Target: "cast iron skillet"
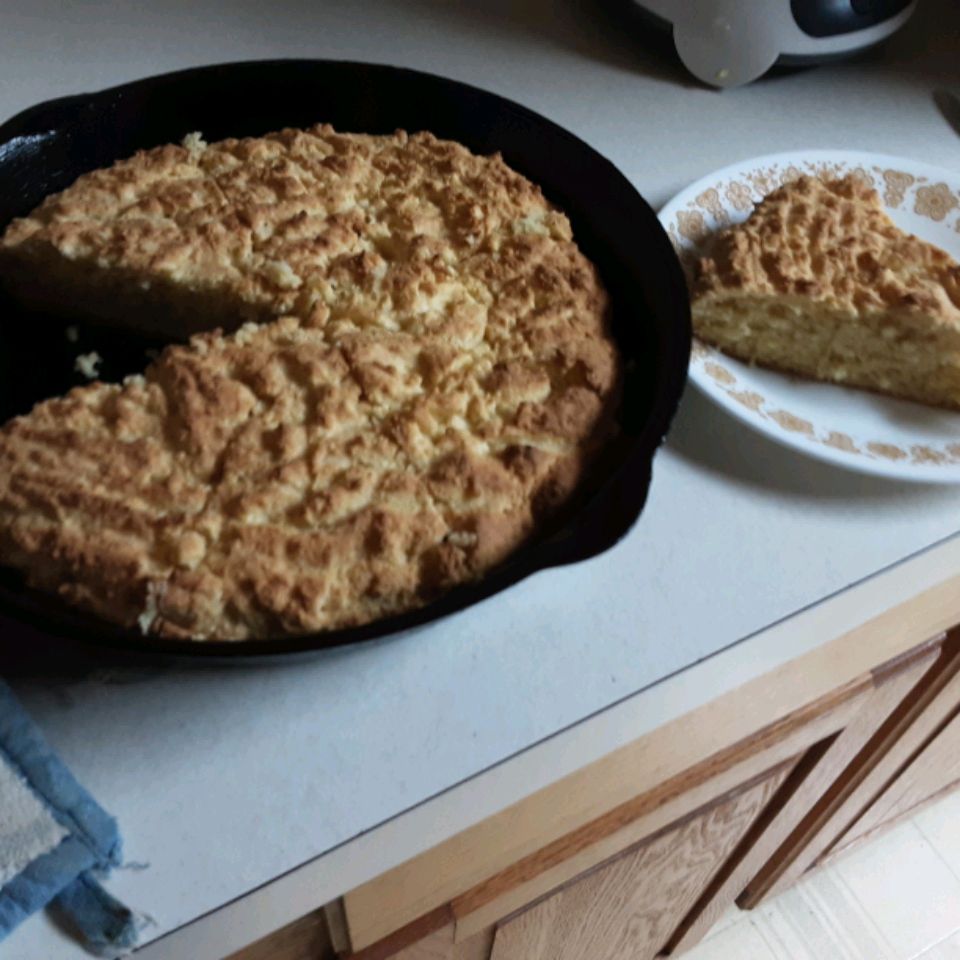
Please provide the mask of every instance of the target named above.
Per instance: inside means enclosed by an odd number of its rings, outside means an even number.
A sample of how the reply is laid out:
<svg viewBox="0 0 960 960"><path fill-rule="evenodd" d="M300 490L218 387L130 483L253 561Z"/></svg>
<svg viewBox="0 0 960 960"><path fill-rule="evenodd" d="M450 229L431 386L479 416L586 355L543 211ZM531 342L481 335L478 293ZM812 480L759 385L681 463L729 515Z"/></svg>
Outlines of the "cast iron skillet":
<svg viewBox="0 0 960 960"><path fill-rule="evenodd" d="M675 413L685 381L691 341L688 298L680 265L654 213L622 174L595 150L554 123L517 104L471 86L416 71L380 65L333 61L285 60L216 65L177 72L34 106L0 126L0 232L15 216L24 215L50 193L66 187L79 175L145 148L178 140L195 129L209 141L328 121L341 131L377 133L426 130L459 141L480 154L501 151L507 163L537 183L569 216L579 246L598 267L612 298L614 332L627 365L621 415L622 431L592 471L575 503L547 530L478 583L462 586L422 609L356 628L252 641L185 641L153 639L62 606L49 596L26 589L17 575L0 571L0 613L71 641L177 657L230 658L303 652L383 636L446 616L508 587L536 571L589 558L611 547L631 528L646 501L653 457ZM74 356L93 345L106 358L102 374L108 380L143 369L145 343L134 337L84 333L79 344L68 342L62 330L20 313L8 302L0 305L0 421L27 410L38 400L64 391L81 380L73 370Z"/></svg>

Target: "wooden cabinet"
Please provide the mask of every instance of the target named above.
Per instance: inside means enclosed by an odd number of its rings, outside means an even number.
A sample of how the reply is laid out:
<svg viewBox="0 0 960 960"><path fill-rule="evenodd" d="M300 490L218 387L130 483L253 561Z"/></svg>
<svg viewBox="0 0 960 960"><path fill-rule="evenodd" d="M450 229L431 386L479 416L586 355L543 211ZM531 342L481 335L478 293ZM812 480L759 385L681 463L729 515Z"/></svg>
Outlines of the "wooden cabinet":
<svg viewBox="0 0 960 960"><path fill-rule="evenodd" d="M870 800L863 792L860 799L868 801L863 810L831 844L820 862L872 837L877 833L912 813L931 800L957 787L960 782L960 673L956 673L937 691L921 715L916 718L904 735L898 749L880 768L872 786L885 781L879 793Z"/></svg>
<svg viewBox="0 0 960 960"><path fill-rule="evenodd" d="M735 902L749 906L744 900L751 895L757 903L781 876L795 866L796 859L803 856L818 803L831 796L836 784L841 781L860 755L918 690L926 689L943 659L942 646L924 647L875 671L870 689L857 697L847 723L834 734L817 742L805 753L777 804L769 809L740 846L728 859L720 873L677 929L668 946L668 952L679 953L699 942L725 910Z"/></svg>
<svg viewBox="0 0 960 960"><path fill-rule="evenodd" d="M318 909L268 936L231 955L227 960L332 960L337 955L331 942L329 930L322 909Z"/></svg>
<svg viewBox="0 0 960 960"><path fill-rule="evenodd" d="M738 791L661 834L648 839L498 927L493 945L492 960L638 960L651 960L666 946L670 935L761 812L766 807L793 767L792 761L763 778L759 783Z"/></svg>
<svg viewBox="0 0 960 960"><path fill-rule="evenodd" d="M455 929L453 924L449 924L434 933L393 955L390 960L488 960L491 954L494 931L490 930L459 943L455 939Z"/></svg>
<svg viewBox="0 0 960 960"><path fill-rule="evenodd" d="M316 920L287 928L287 950L268 951L270 938L238 955L235 960L326 960L644 960L682 952L697 942L734 901L748 908L780 890L825 857L860 840L960 778L960 643L939 637L862 671L871 651L865 644L818 651L701 708L546 788L345 895L322 913L323 942Z"/></svg>
<svg viewBox="0 0 960 960"><path fill-rule="evenodd" d="M931 800L956 788L960 780L960 717L955 717L950 723L894 781L839 840L838 845L828 852L828 857L842 851L911 814Z"/></svg>
<svg viewBox="0 0 960 960"><path fill-rule="evenodd" d="M783 891L839 844L851 828L899 780L900 788L893 787L894 798L911 785L912 779L906 771L960 706L960 660L957 637L953 636L941 646L934 662L900 695L893 696L894 707L854 754L843 763L822 791L817 791L804 805L807 809L801 818L772 825L782 833L791 831L748 883L737 901L743 907L752 908L765 899ZM915 785L921 794L941 787L929 780ZM878 823L885 819L882 805L878 810Z"/></svg>

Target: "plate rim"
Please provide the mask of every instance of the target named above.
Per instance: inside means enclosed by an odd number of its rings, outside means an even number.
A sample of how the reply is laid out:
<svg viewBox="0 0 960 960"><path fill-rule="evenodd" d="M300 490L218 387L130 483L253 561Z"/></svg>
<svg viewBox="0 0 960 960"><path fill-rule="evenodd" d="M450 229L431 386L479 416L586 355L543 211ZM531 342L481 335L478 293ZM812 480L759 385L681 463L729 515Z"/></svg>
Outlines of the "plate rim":
<svg viewBox="0 0 960 960"><path fill-rule="evenodd" d="M935 466L927 464L855 457L822 443L817 443L798 432L772 429L765 420L751 413L733 400L702 371L696 348L692 351L688 371L688 381L736 420L775 443L789 448L799 453L844 469L873 476L919 484L943 486L960 484L960 462ZM758 167L810 161L856 162L892 166L903 165L922 176L934 177L960 185L960 173L926 161L887 153L840 147L819 147L806 149L784 150L744 158L708 172L677 192L659 207L658 216L665 229L670 228L672 217L688 200L737 173ZM770 370L783 378L791 375ZM694 332L694 344L699 343Z"/></svg>

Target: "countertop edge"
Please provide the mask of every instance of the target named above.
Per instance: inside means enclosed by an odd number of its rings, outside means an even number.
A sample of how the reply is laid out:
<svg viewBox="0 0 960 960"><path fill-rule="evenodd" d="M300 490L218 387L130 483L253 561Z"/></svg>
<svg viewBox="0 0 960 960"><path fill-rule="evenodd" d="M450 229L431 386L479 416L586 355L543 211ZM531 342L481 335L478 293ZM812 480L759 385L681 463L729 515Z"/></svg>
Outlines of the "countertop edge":
<svg viewBox="0 0 960 960"><path fill-rule="evenodd" d="M656 728L840 636L960 572L960 532L678 672L541 741L238 898L146 944L136 954L144 960L219 960L546 786Z"/></svg>

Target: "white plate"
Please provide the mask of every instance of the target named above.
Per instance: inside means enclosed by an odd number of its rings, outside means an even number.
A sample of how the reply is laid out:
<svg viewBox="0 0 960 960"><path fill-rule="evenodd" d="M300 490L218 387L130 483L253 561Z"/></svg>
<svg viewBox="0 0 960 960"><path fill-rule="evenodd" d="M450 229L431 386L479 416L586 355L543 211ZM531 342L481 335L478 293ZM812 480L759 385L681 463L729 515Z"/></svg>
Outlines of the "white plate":
<svg viewBox="0 0 960 960"><path fill-rule="evenodd" d="M960 483L960 414L888 398L863 391L807 381L739 362L695 340L689 376L698 387L740 420L782 444L843 467L894 478L932 482ZM838 150L813 150L775 154L743 161L706 176L680 193L662 208L660 218L686 263L713 230L746 219L757 201L784 182L804 173L840 175L854 171L869 180L879 191L896 225L960 258L960 175L921 162L879 154Z"/></svg>

